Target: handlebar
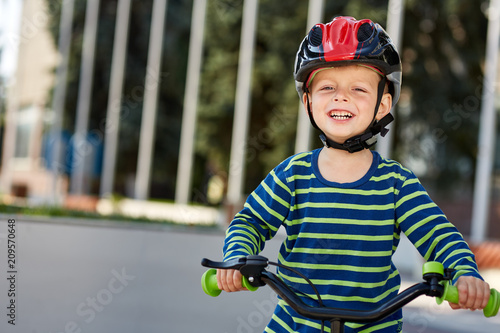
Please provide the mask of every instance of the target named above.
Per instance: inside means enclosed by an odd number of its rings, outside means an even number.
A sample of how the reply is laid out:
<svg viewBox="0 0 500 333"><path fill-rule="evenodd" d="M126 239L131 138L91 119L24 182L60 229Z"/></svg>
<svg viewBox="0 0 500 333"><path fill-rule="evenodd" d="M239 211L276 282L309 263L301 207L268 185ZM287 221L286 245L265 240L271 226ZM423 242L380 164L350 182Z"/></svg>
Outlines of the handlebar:
<svg viewBox="0 0 500 333"><path fill-rule="evenodd" d="M260 256L250 256L222 262L216 262L206 259L201 260L204 267L227 269L238 269L244 277L242 283L247 289L254 290L260 286L267 285L273 289L282 299L298 313L308 318L332 322L332 328L336 327L337 331L343 332L343 323L348 321L364 323L376 321L386 317L423 294L434 297L439 305L445 300L458 304L458 289L450 283L452 270L445 270L440 262L428 262L423 265L423 277L424 281L416 284L401 292L384 304L373 310L358 310L323 307L313 307L306 304L276 275L265 270L268 265L273 263L269 262L267 258ZM214 297L220 294L215 275L215 269L207 271L203 276L201 281L203 289L207 294ZM500 294L496 289L491 289L488 304L483 310L485 317L492 317L498 313L500 306Z"/></svg>

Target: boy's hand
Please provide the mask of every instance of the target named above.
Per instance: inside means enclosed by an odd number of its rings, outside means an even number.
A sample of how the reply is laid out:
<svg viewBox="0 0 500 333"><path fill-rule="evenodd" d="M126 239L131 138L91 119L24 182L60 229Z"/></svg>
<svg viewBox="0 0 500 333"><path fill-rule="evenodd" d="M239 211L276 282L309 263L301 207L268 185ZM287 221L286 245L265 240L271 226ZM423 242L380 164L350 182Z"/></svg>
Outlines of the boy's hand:
<svg viewBox="0 0 500 333"><path fill-rule="evenodd" d="M449 303L449 304L452 309L469 309L473 311L475 310L482 309L487 305L490 294L490 289L489 284L477 278L470 276L461 276L457 281L456 286L458 290L459 296L459 304Z"/></svg>
<svg viewBox="0 0 500 333"><path fill-rule="evenodd" d="M216 273L218 288L227 292L232 292L244 290L248 290L242 286L242 277L241 273L237 270L231 269L217 269L217 275Z"/></svg>

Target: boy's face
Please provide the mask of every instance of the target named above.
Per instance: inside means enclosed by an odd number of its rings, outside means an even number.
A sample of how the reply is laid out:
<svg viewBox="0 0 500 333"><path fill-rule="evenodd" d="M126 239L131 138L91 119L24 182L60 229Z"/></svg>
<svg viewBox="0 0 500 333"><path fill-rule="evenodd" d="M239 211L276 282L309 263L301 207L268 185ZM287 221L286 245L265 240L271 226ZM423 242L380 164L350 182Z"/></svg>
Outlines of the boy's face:
<svg viewBox="0 0 500 333"><path fill-rule="evenodd" d="M366 130L372 121L377 100L378 86L382 76L370 68L354 65L321 70L316 73L309 89L310 93L309 100L314 119L319 128L331 139L337 142L342 143L349 138L362 133ZM392 97L389 93L384 93L376 118L378 121L391 110ZM304 104L307 103L305 93L303 99Z"/></svg>

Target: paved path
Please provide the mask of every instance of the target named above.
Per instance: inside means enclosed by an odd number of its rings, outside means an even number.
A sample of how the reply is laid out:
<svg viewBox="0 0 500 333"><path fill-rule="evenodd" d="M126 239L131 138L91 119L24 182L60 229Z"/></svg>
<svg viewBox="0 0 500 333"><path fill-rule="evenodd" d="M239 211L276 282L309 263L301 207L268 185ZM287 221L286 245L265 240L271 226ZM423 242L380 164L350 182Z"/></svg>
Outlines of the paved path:
<svg viewBox="0 0 500 333"><path fill-rule="evenodd" d="M16 252L15 273L8 273L7 260L8 231L7 224L8 216L0 216L0 332L45 333L85 333L143 333L168 332L176 333L191 332L244 333L261 332L268 320L275 304L275 296L269 288L262 288L258 291L227 294L214 298L204 295L200 286L200 278L205 269L199 264L202 257L220 258L223 232L202 233L183 229L130 225L123 227L84 225L77 223L58 223L62 220L42 220L16 216L16 228L15 232ZM406 311L408 333L499 332L500 318L485 320L479 315L464 311L460 314L425 304L417 304ZM279 240L272 240L263 254L274 260L279 246ZM8 323L9 305L11 300L15 301L15 326ZM8 290L15 288L16 298L8 296ZM12 287L8 280L14 274ZM474 323L473 329L467 325L468 321Z"/></svg>

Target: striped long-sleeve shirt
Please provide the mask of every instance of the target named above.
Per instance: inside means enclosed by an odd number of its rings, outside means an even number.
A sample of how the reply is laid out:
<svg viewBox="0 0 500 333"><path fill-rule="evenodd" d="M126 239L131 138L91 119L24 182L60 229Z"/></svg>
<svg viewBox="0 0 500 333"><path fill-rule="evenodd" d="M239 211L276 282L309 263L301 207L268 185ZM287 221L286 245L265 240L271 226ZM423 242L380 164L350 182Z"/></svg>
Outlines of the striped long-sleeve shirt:
<svg viewBox="0 0 500 333"><path fill-rule="evenodd" d="M472 253L461 235L431 199L414 174L395 161L382 159L378 153L373 152L373 163L365 176L353 183L334 183L322 178L318 168L319 149L290 157L275 168L248 198L242 211L237 214L228 228L223 250L225 260L257 253L263 250L266 241L272 238L280 227L284 226L287 235L281 247L278 259L280 263L297 269L307 276L317 287L325 306L360 310L373 309L397 294L400 286L400 275L391 260L399 242L402 230L425 259L439 261L446 267L457 269L454 279L461 275L473 275L480 278ZM319 332L321 323L301 317L281 299L265 332ZM373 324L346 323L346 332L400 332L402 325L402 310ZM278 269L278 273L284 281L297 291L313 298L303 297L306 303L315 304L313 290L304 280L288 270Z"/></svg>

